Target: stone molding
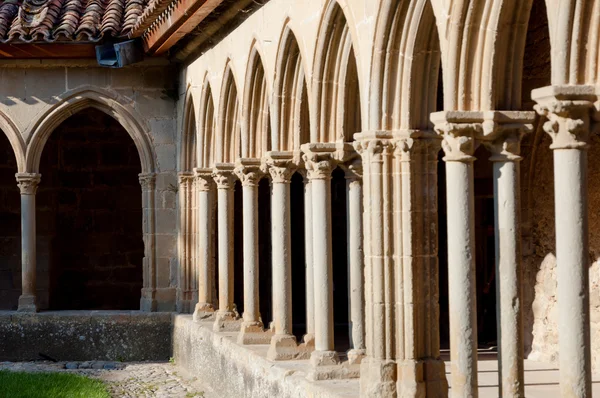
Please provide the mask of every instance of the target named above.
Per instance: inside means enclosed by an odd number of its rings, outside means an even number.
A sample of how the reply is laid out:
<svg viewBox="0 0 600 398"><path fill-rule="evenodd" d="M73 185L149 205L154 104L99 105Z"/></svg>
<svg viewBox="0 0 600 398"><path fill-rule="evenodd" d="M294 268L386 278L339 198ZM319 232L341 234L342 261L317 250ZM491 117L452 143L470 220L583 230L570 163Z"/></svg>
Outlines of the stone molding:
<svg viewBox="0 0 600 398"><path fill-rule="evenodd" d="M213 170L213 174L212 175L218 189L233 190L235 186L235 180L236 176L234 171L235 169L234 165L227 163L218 163Z"/></svg>
<svg viewBox="0 0 600 398"><path fill-rule="evenodd" d="M264 168L260 159L248 158L239 158L236 164L234 171L238 178L241 182L243 186L252 186L256 187L259 183L262 178L265 174L263 170Z"/></svg>
<svg viewBox="0 0 600 398"><path fill-rule="evenodd" d="M37 190L38 185L41 180L41 174L35 173L17 173L15 175L21 195L35 195Z"/></svg>
<svg viewBox="0 0 600 398"><path fill-rule="evenodd" d="M178 176L178 180L179 184L182 188L184 188L188 189L193 186L194 178L194 174L190 172L181 172L176 176Z"/></svg>
<svg viewBox="0 0 600 398"><path fill-rule="evenodd" d="M306 144L302 145L303 157L309 180L327 180L331 179L331 174L337 164L335 157L336 148L336 144Z"/></svg>
<svg viewBox="0 0 600 398"><path fill-rule="evenodd" d="M538 114L547 118L543 126L544 131L549 134L552 139L551 149L587 149L592 123L600 117L600 113L595 104L600 97L600 93L595 86L549 86L538 89L532 91L532 97L537 103L534 108Z"/></svg>

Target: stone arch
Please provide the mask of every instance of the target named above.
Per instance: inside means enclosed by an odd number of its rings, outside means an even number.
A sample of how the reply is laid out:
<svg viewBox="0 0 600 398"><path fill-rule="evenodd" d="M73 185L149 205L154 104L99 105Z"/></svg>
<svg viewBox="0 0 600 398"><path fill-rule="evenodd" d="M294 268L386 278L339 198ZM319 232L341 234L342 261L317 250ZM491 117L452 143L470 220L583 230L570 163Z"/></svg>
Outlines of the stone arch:
<svg viewBox="0 0 600 398"><path fill-rule="evenodd" d="M415 129L428 130L430 125L429 115L436 110L437 87L440 61L440 53L434 15L429 1L425 0L413 1L395 0L386 3L380 10L376 30L370 89L370 130L398 130Z"/></svg>
<svg viewBox="0 0 600 398"><path fill-rule="evenodd" d="M193 170L193 168L197 166L197 125L196 110L192 87L191 86L187 88L184 106L184 115L179 152L179 170L188 172Z"/></svg>
<svg viewBox="0 0 600 398"><path fill-rule="evenodd" d="M198 167L205 168L212 167L215 162L216 141L215 132L215 109L211 86L207 75L204 80L201 97L199 117L198 121L199 125L197 141L197 151Z"/></svg>
<svg viewBox="0 0 600 398"><path fill-rule="evenodd" d="M522 59L531 0L495 0L490 2L470 1L453 1L449 7L450 16L447 20L441 19L442 12L437 10L439 35L446 38L442 43L442 60L444 68L444 109L449 110L472 110L519 109L520 101Z"/></svg>
<svg viewBox="0 0 600 398"><path fill-rule="evenodd" d="M269 102L270 94L261 55L258 49L256 40L254 40L251 46L251 50L248 62L245 83L241 127L241 158L259 158L266 152L271 149L269 114Z"/></svg>
<svg viewBox="0 0 600 398"><path fill-rule="evenodd" d="M38 173L40 159L45 143L52 132L57 127L70 116L86 108L95 108L109 115L119 122L132 138L138 150L142 167L142 173L146 174L155 172L155 157L152 148L145 133L150 129L142 122L143 118L133 109L115 92L90 86L86 86L64 93L57 102L42 113L31 127L27 136L31 137L26 154L26 171Z"/></svg>
<svg viewBox="0 0 600 398"><path fill-rule="evenodd" d="M309 142L310 138L308 93L307 88L306 75L301 52L294 33L287 21L285 25L280 41L276 63L276 79L274 85L274 93L272 111L272 123L273 127L272 140L273 149L283 151L299 150L302 144Z"/></svg>
<svg viewBox="0 0 600 398"><path fill-rule="evenodd" d="M353 134L358 131L352 131L351 124L361 128L360 86L358 70L350 29L343 9L337 1L332 0L327 5L322 17L318 35L312 76L314 87L312 92L314 109L311 113L311 142L335 142L352 141ZM349 84L355 85L359 95L350 95ZM350 109L356 110L353 112L346 111Z"/></svg>
<svg viewBox="0 0 600 398"><path fill-rule="evenodd" d="M25 155L26 151L26 144L16 125L6 113L0 111L0 130L4 132L10 143L17 163L17 169L19 173L25 172L26 168L26 159Z"/></svg>
<svg viewBox="0 0 600 398"><path fill-rule="evenodd" d="M219 106L217 136L217 155L215 159L217 163L233 163L240 156L239 143L240 137L239 104L237 87L230 59L228 60L223 77L219 102Z"/></svg>

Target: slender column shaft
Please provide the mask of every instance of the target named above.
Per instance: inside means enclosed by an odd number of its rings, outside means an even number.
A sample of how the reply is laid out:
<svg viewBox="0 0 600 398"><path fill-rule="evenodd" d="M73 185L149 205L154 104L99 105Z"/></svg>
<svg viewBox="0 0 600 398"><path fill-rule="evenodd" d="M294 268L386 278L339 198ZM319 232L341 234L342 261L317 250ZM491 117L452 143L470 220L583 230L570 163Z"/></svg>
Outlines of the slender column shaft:
<svg viewBox="0 0 600 398"><path fill-rule="evenodd" d="M450 344L452 368L451 380L453 397L477 397L477 342L475 262L474 209L473 182L473 163L452 161L446 163L448 222L448 269L449 291L450 333Z"/></svg>
<svg viewBox="0 0 600 398"><path fill-rule="evenodd" d="M21 194L21 222L22 256L22 293L19 299L18 306L18 310L24 312L37 312L36 295L36 215L35 196L38 184L40 180L40 175L32 173L23 173L16 175Z"/></svg>
<svg viewBox="0 0 600 398"><path fill-rule="evenodd" d="M519 161L496 161L493 166L494 172L494 189L496 252L496 287L497 305L500 309L497 313L498 335L500 345L499 356L500 363L499 367L500 397L524 397L523 360L523 341L521 305L521 259L519 217Z"/></svg>
<svg viewBox="0 0 600 398"><path fill-rule="evenodd" d="M587 207L587 151L578 149L556 149L554 153L556 244L559 322L558 326L559 338L559 360L561 383L561 397L591 397L590 327L588 269L589 261Z"/></svg>
<svg viewBox="0 0 600 398"><path fill-rule="evenodd" d="M313 229L312 210L312 185L309 179L305 179L304 210L305 245L306 277L306 332L307 336L306 340L314 338L314 313L315 309L314 292L314 279L313 256L313 244L312 233Z"/></svg>
<svg viewBox="0 0 600 398"><path fill-rule="evenodd" d="M218 193L218 221L219 225L218 229L219 271L219 312L226 313L232 312L233 308L233 243L234 235L233 210L234 202L233 189L229 188L219 188Z"/></svg>
<svg viewBox="0 0 600 398"><path fill-rule="evenodd" d="M198 320L204 317L208 313L212 313L214 310L212 303L213 273L214 266L212 244L213 208L211 201L211 196L212 178L207 170L200 171L196 169L197 182L198 188L197 199L198 203L196 216L198 228L198 256L197 260L198 274L198 302L196 305L194 313L194 319Z"/></svg>
<svg viewBox="0 0 600 398"><path fill-rule="evenodd" d="M193 175L187 172L185 173L179 173L179 246L179 285L177 291L177 311L185 313L189 311L190 301L190 270L192 262L191 254L192 244L191 236L192 230L191 220L192 208L192 183Z"/></svg>
<svg viewBox="0 0 600 398"><path fill-rule="evenodd" d="M155 209L156 175L153 173L140 173L139 180L142 187L143 228L144 249L143 270L143 280L142 297L140 301L140 306L142 311L156 311L158 304L156 298L156 290L157 286L156 273L156 245L155 222Z"/></svg>
<svg viewBox="0 0 600 398"><path fill-rule="evenodd" d="M291 254L289 249L291 246L291 224L289 208L290 198L290 187L289 182L279 182L273 181L272 190L272 245L273 267L272 275L273 281L273 316L276 334L284 334L288 335L292 333L292 323L291 312L292 300L291 291L292 287L291 280Z"/></svg>
<svg viewBox="0 0 600 398"><path fill-rule="evenodd" d="M244 271L244 312L243 316L244 322L251 323L255 323L259 321L259 298L258 279L259 275L258 270L259 265L258 250L258 193L257 184L243 184L243 251L244 261L243 265Z"/></svg>
<svg viewBox="0 0 600 398"><path fill-rule="evenodd" d="M351 175L347 177L347 214L348 226L347 230L348 234L348 256L350 303L350 319L351 323L350 332L353 353L354 352L359 355L364 354L365 347L364 330L364 321L365 317L364 310L365 305L364 300L364 280L363 257L362 193L362 183L359 176Z"/></svg>
<svg viewBox="0 0 600 398"><path fill-rule="evenodd" d="M598 101L599 95L598 88L593 86L551 86L533 90L532 97L537 103L534 109L548 120L543 127L553 140L550 148L554 150L554 171L557 279L559 354L560 380L561 397L575 397L579 398L592 397L589 298L588 269L589 265L587 177L587 152L592 112L597 112L594 104Z"/></svg>

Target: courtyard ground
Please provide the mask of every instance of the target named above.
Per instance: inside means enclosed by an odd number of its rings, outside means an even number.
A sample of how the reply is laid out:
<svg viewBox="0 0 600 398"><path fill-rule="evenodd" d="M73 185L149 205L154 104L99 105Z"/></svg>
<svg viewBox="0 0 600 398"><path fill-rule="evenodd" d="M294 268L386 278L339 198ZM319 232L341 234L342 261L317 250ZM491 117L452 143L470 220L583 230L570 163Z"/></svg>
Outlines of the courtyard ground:
<svg viewBox="0 0 600 398"><path fill-rule="evenodd" d="M56 372L78 374L102 381L107 385L108 390L112 397L119 398L136 398L140 397L147 398L155 397L168 398L184 398L198 397L215 398L217 397L184 370L173 363L165 362L141 362L118 364L123 369L65 369L65 365L79 365L83 363L65 362L37 361L39 362L0 362L0 370L31 372ZM93 367L94 362L88 364Z"/></svg>

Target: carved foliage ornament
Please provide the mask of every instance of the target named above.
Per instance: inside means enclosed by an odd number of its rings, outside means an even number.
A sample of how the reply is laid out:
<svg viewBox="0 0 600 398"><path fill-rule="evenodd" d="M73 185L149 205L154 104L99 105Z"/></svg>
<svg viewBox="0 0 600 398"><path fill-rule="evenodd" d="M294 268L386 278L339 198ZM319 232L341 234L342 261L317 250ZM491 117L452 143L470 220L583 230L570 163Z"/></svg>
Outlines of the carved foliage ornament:
<svg viewBox="0 0 600 398"><path fill-rule="evenodd" d="M477 146L476 136L480 135L482 128L480 123L455 123L446 122L435 125L435 131L442 136L442 147L445 154L444 161L472 162L476 159L473 156Z"/></svg>
<svg viewBox="0 0 600 398"><path fill-rule="evenodd" d="M591 114L594 106L593 102L585 100L555 100L535 105L534 108L539 115L544 116L548 119L543 126L544 131L550 135L552 139L551 149L583 149L587 148L589 137L591 124Z"/></svg>
<svg viewBox="0 0 600 398"><path fill-rule="evenodd" d="M156 175L153 173L142 173L140 174L139 175L139 180L143 190L146 191L150 191L155 189Z"/></svg>
<svg viewBox="0 0 600 398"><path fill-rule="evenodd" d="M229 189L233 190L234 188L235 175L233 170L225 170L215 169L213 173L213 178L216 184L218 189Z"/></svg>
<svg viewBox="0 0 600 398"><path fill-rule="evenodd" d="M22 195L35 195L38 185L41 179L41 175L34 173L22 173L16 175L18 186Z"/></svg>
<svg viewBox="0 0 600 398"><path fill-rule="evenodd" d="M237 175L243 186L258 186L260 180L264 174L259 166L250 166L238 165L234 171L236 175Z"/></svg>
<svg viewBox="0 0 600 398"><path fill-rule="evenodd" d="M310 153L303 156L306 167L309 180L330 180L332 171L336 168L336 162L333 158L331 153Z"/></svg>

